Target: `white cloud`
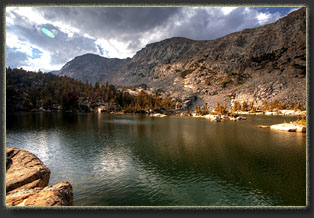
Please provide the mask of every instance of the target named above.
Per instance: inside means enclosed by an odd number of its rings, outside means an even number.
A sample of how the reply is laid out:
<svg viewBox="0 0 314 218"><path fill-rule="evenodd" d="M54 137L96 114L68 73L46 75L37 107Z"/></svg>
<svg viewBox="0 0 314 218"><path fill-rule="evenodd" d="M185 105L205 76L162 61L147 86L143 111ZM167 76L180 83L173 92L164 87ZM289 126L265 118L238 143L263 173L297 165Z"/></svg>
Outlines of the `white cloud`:
<svg viewBox="0 0 314 218"><path fill-rule="evenodd" d="M43 14L39 12L41 11L36 10L35 11L33 7L7 7L6 10L6 17L10 24L16 24L20 25L23 23L15 23L14 21L15 16L14 13L19 15L23 17L23 19L27 20L31 23L37 26L39 25L52 24L56 27L61 31L68 35L69 38L72 38L75 33L80 34L80 30L68 24L61 21L53 21L44 18ZM56 34L58 34L58 30L50 30L52 31ZM24 27L32 28L32 26L26 26Z"/></svg>
<svg viewBox="0 0 314 218"><path fill-rule="evenodd" d="M27 54L28 56L32 56L32 47L28 42L20 40L17 36L9 32L7 32L6 37L6 46L15 50L19 52L21 52Z"/></svg>
<svg viewBox="0 0 314 218"><path fill-rule="evenodd" d="M139 47L143 48L144 47L148 44L154 42L160 41L164 39L169 37L169 32L165 31L165 30L160 28L156 28L155 30L144 33L142 37L138 40L140 40Z"/></svg>
<svg viewBox="0 0 314 218"><path fill-rule="evenodd" d="M6 25L14 25L14 21L16 17L13 13L9 13L12 11L12 8L6 8Z"/></svg>
<svg viewBox="0 0 314 218"><path fill-rule="evenodd" d="M128 50L128 44L126 43L121 42L117 40L113 39L105 40L107 39L97 39L95 42L95 44L101 47L104 52L104 56L107 58L125 58L133 56L133 50L132 52L129 48ZM98 50L100 55L101 55L99 50Z"/></svg>
<svg viewBox="0 0 314 218"><path fill-rule="evenodd" d="M301 8L299 7L295 7L297 8L293 8L286 14L288 14Z"/></svg>
<svg viewBox="0 0 314 218"><path fill-rule="evenodd" d="M23 40L21 40L15 35L9 32L6 35L6 45L10 50L11 48L11 52L19 52L23 53L27 55L27 59L22 63L24 64L19 66L26 70L33 70L38 71L39 69L47 71L49 71L52 69L57 69L61 68L63 64L59 65L55 65L51 64L51 53L36 45L32 44L27 41ZM34 57L33 49L36 49L42 54L38 57Z"/></svg>
<svg viewBox="0 0 314 218"><path fill-rule="evenodd" d="M28 65L22 66L22 67L27 70L31 71L36 70L34 71L38 71L39 69L43 71L49 71L52 69L62 69L60 68L64 65L63 64L55 65L56 64L52 65L51 62L51 55L48 51L42 50L41 49L42 55L38 58L32 58L30 56L27 60Z"/></svg>
<svg viewBox="0 0 314 218"><path fill-rule="evenodd" d="M266 24L272 17L272 14L268 13L258 13L257 16L256 16L260 25Z"/></svg>
<svg viewBox="0 0 314 218"><path fill-rule="evenodd" d="M41 14L35 12L32 7L7 7L6 10L6 14L10 16L10 14L15 13L28 19L28 20L37 24L44 24L48 22L44 19L44 17L40 15Z"/></svg>
<svg viewBox="0 0 314 218"><path fill-rule="evenodd" d="M238 7L222 7L221 10L222 11L224 15L228 15L229 14Z"/></svg>

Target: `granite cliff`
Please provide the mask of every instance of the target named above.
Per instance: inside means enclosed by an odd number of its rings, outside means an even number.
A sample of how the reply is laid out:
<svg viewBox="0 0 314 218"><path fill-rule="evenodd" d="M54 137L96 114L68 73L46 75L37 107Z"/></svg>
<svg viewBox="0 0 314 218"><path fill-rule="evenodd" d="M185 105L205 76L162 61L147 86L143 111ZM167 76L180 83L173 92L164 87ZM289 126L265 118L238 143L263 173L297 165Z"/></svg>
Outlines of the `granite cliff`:
<svg viewBox="0 0 314 218"><path fill-rule="evenodd" d="M224 37L213 40L194 41L190 39L177 37L150 44L136 53L132 58L122 59L111 59L92 54L88 54L77 57L65 64L58 74L72 77L83 81L96 82L107 82L121 86L133 86L143 84L149 88L163 90L165 95L182 100L184 107L199 105L206 103L211 107L217 102L226 103L228 107L233 101L252 101L257 105L261 105L265 101L277 100L288 103L295 103L299 100L304 106L306 101L306 9L302 8L280 19L274 23L230 34Z"/></svg>

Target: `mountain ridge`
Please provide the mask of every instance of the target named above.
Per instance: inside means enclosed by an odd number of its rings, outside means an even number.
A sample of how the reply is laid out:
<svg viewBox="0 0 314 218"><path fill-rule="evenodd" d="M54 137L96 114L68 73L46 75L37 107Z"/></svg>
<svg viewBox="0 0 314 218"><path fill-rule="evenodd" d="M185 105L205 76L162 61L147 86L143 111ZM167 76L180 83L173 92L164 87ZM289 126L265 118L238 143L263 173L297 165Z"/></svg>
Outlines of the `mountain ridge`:
<svg viewBox="0 0 314 218"><path fill-rule="evenodd" d="M115 85L130 86L145 84L150 88L163 89L168 96L181 99L183 101L190 100L185 106L192 106L198 104L209 103L220 101L230 105L234 101L252 101L260 105L265 100L300 101L305 105L306 43L306 27L305 20L306 8L301 8L280 19L273 23L229 34L214 40L194 40L182 37L175 37L148 44L136 53L132 58L122 59L115 59L105 58L97 55L91 56L79 56L69 62L59 71L59 75L66 75L83 81L96 82L108 82ZM292 90L296 86L304 88Z"/></svg>

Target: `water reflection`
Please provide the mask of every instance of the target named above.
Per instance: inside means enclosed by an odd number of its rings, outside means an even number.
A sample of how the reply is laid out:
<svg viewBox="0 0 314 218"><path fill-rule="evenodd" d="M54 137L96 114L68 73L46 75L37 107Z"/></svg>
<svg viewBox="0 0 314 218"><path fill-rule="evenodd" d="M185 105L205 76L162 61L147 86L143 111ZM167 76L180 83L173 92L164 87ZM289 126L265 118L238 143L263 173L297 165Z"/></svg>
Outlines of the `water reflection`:
<svg viewBox="0 0 314 218"><path fill-rule="evenodd" d="M7 125L7 144L14 147L24 148L36 154L51 170L51 185L66 179L74 185L75 205L263 205L305 205L305 135L299 135L273 132L255 127L261 124L279 123L288 118L272 117L248 117L247 121L236 123L232 122L212 123L205 119L185 118L180 117L158 118L144 116L95 114L47 113L26 113L10 115Z"/></svg>

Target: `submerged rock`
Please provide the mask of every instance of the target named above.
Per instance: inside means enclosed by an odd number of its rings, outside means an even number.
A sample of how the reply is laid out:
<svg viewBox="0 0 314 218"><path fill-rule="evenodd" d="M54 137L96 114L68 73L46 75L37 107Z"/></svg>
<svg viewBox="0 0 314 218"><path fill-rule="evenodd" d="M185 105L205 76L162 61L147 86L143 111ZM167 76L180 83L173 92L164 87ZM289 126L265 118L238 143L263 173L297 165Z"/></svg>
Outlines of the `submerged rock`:
<svg viewBox="0 0 314 218"><path fill-rule="evenodd" d="M270 126L266 125L260 125L257 127L262 128L270 128Z"/></svg>
<svg viewBox="0 0 314 218"><path fill-rule="evenodd" d="M46 167L42 161L33 154L25 150L7 147L6 152L6 206L68 206L73 205L73 192L71 184L68 182L62 182L51 187L47 186L49 182L50 174L50 170Z"/></svg>
<svg viewBox="0 0 314 218"><path fill-rule="evenodd" d="M230 119L228 120L235 121L246 120L246 117L238 116L232 116L228 118Z"/></svg>
<svg viewBox="0 0 314 218"><path fill-rule="evenodd" d="M167 117L167 115L159 113L153 113L155 114L151 114L151 116L156 117Z"/></svg>

